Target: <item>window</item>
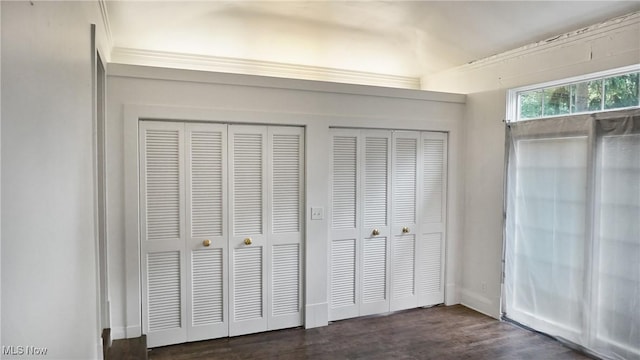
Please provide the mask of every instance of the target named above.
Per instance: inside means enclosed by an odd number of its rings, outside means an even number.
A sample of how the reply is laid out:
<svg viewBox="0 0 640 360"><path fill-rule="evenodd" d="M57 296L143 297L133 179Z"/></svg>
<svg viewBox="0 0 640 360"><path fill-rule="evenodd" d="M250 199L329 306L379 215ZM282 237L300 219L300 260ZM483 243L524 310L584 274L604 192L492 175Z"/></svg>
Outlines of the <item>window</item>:
<svg viewBox="0 0 640 360"><path fill-rule="evenodd" d="M624 359L640 359L640 108L606 113L586 114L508 123L508 155L506 204L504 306L502 310L506 317L540 331L581 345L607 358ZM603 78L605 90L599 111L606 107L607 101L624 104L625 98L607 100L606 83L626 80ZM543 100L547 89L542 89L539 96ZM567 111L559 107L553 111Z"/></svg>
<svg viewBox="0 0 640 360"><path fill-rule="evenodd" d="M599 112L632 108L640 106L640 66L633 66L611 71L574 78L562 81L521 88L510 91L509 107L508 111L510 121L520 121L575 114Z"/></svg>

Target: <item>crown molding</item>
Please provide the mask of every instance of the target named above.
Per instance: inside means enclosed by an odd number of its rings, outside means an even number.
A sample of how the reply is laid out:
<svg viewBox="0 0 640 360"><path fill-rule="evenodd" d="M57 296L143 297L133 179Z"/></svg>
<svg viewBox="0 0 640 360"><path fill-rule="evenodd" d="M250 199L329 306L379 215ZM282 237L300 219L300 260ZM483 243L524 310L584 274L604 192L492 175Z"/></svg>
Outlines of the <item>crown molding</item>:
<svg viewBox="0 0 640 360"><path fill-rule="evenodd" d="M599 38L613 31L627 27L640 24L640 11L621 16L593 25L559 35L534 43L501 53L467 63L463 65L449 69L433 75L439 75L462 71L466 71L484 67L516 58L521 58L533 54L547 51L557 47L565 47L573 43L586 40Z"/></svg>
<svg viewBox="0 0 640 360"><path fill-rule="evenodd" d="M106 34L106 38L108 43L108 49L111 50L113 49L113 39L107 7L106 0L97 0L100 11Z"/></svg>
<svg viewBox="0 0 640 360"><path fill-rule="evenodd" d="M466 100L466 95L433 91L427 91L415 89L394 88L346 83L342 83L288 78L216 72L196 70L156 67L145 65L136 65L113 63L109 63L107 70L107 76L113 77L171 81L255 87L275 89L295 90L325 93L335 93L365 96L392 98L398 98L410 100L433 101L463 104Z"/></svg>
<svg viewBox="0 0 640 360"><path fill-rule="evenodd" d="M207 71L265 76L344 83L410 89L420 89L420 78L346 70L312 66L243 59L179 53L114 47L111 54L111 63L151 66L169 68Z"/></svg>

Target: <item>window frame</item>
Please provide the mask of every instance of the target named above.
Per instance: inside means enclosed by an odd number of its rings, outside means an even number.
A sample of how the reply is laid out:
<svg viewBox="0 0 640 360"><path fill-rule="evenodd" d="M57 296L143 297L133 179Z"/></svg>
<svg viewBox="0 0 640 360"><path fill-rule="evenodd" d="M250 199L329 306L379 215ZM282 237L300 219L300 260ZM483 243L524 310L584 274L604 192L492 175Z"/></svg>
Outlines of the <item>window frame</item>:
<svg viewBox="0 0 640 360"><path fill-rule="evenodd" d="M640 72L640 63L623 67L557 80L509 89L507 92L506 107L506 123L513 122L535 120L550 118L589 114L595 113L615 111L637 108L640 106L636 106L595 111L588 111L584 112L544 116L534 118L522 119L519 118L519 95L524 93L552 88L572 85L578 83L604 79L636 72ZM605 95L603 90L603 102ZM543 103L544 101L544 91L543 93Z"/></svg>

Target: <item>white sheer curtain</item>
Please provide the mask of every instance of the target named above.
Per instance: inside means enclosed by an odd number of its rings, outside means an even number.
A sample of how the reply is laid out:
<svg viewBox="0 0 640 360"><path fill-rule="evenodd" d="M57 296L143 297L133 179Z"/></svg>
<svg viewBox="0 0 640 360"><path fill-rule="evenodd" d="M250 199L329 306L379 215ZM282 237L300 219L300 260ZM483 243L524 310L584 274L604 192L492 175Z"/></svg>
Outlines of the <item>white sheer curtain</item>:
<svg viewBox="0 0 640 360"><path fill-rule="evenodd" d="M624 359L640 359L640 109L621 112L527 121L509 124L508 133L507 213L505 247L504 313L506 317L535 329L576 343L605 358Z"/></svg>

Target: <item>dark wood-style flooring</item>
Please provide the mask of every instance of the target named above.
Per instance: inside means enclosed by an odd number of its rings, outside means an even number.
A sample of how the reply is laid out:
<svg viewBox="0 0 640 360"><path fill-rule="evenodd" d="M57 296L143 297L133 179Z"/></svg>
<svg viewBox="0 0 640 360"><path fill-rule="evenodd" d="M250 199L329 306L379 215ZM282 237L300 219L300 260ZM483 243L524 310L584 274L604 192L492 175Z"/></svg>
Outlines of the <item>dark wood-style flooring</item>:
<svg viewBox="0 0 640 360"><path fill-rule="evenodd" d="M512 324L498 321L460 305L447 307L441 306L425 309L414 309L385 316L367 317L334 322L328 326L306 330L298 328L156 348L149 350L148 355L150 360L251 359L391 359L552 359L589 359L589 357L575 351L548 337L518 327Z"/></svg>

